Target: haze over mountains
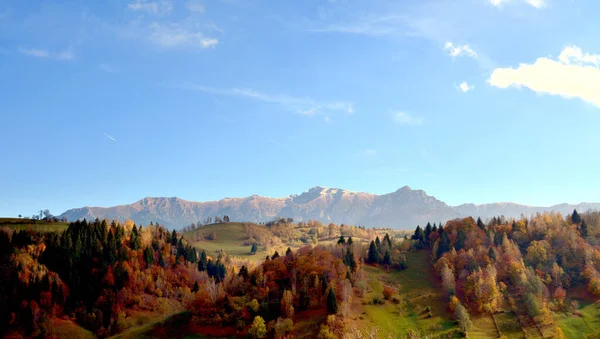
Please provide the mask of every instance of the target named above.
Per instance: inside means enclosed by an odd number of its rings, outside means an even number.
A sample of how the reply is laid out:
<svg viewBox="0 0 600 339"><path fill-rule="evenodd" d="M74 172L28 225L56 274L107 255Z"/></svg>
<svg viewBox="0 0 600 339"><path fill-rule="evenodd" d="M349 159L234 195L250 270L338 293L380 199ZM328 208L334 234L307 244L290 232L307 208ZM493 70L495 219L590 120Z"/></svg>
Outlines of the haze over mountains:
<svg viewBox="0 0 600 339"><path fill-rule="evenodd" d="M226 198L221 200L206 202L193 202L174 197L145 198L132 204L105 208L101 207L86 207L70 209L59 216L69 220L102 218L122 220L131 219L137 223L147 224L151 221L158 222L170 228L179 228L210 217L228 215L232 221L266 222L276 217L289 217L297 221L312 219L327 223L362 225L369 227L386 227L400 229L412 229L418 224L422 225L428 222L444 222L451 219L468 216L480 217L485 220L494 216L519 217L522 213L528 216L542 211L555 211L563 213L570 213L575 209L583 211L600 209L600 203L562 204L546 207L535 207L512 203L470 204L450 206L421 190L413 190L407 186L401 188L394 192L381 195L317 186L301 194L280 198L269 198L255 195L243 198Z"/></svg>

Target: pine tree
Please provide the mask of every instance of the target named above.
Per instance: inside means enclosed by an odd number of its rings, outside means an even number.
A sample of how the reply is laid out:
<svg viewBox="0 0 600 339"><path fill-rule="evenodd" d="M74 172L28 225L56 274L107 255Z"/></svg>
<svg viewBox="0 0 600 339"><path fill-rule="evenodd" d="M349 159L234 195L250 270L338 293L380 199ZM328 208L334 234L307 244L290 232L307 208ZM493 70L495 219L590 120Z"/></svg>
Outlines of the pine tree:
<svg viewBox="0 0 600 339"><path fill-rule="evenodd" d="M391 255L389 250L386 250L383 260L383 264L386 265L391 265Z"/></svg>
<svg viewBox="0 0 600 339"><path fill-rule="evenodd" d="M174 230L172 231L171 240L171 244L172 246L176 246L178 242L176 230Z"/></svg>
<svg viewBox="0 0 600 339"><path fill-rule="evenodd" d="M286 251L286 257L288 257L292 255L292 251L290 247L288 247Z"/></svg>
<svg viewBox="0 0 600 339"><path fill-rule="evenodd" d="M496 252L494 248L492 247L491 246L488 252L488 255L493 262L495 262L497 257L496 254Z"/></svg>
<svg viewBox="0 0 600 339"><path fill-rule="evenodd" d="M463 248L464 248L465 242L467 236L465 231L463 229L459 229L457 235L457 239L455 245L455 249L458 251Z"/></svg>
<svg viewBox="0 0 600 339"><path fill-rule="evenodd" d="M392 247L392 242L390 237L388 233L386 233L383 240L384 244L387 243L387 246L390 250Z"/></svg>
<svg viewBox="0 0 600 339"><path fill-rule="evenodd" d="M580 231L581 236L584 238L588 237L588 227L585 221L586 220L582 220L581 222Z"/></svg>
<svg viewBox="0 0 600 339"><path fill-rule="evenodd" d="M349 247L348 250L344 256L343 260L344 262L351 270L353 272L355 271L357 266L356 263L354 256Z"/></svg>
<svg viewBox="0 0 600 339"><path fill-rule="evenodd" d="M208 265L206 252L204 250L201 252L200 259L198 262L198 270L202 272L207 270Z"/></svg>
<svg viewBox="0 0 600 339"><path fill-rule="evenodd" d="M350 245L354 244L353 243L352 237L350 235L347 241L347 244Z"/></svg>
<svg viewBox="0 0 600 339"><path fill-rule="evenodd" d="M445 231L441 236L439 241L440 241L438 248L437 256L435 257L439 258L445 253L449 251L451 248L451 243L447 233Z"/></svg>
<svg viewBox="0 0 600 339"><path fill-rule="evenodd" d="M432 232L432 225L428 222L425 228L424 233L424 241L428 246L429 244L429 237Z"/></svg>
<svg viewBox="0 0 600 339"><path fill-rule="evenodd" d="M343 245L345 244L345 240L343 235L342 234L337 242L338 245L341 245L339 244Z"/></svg>
<svg viewBox="0 0 600 339"><path fill-rule="evenodd" d="M146 261L147 267L148 268L153 264L154 260L154 252L151 247L146 247L144 250L144 256Z"/></svg>
<svg viewBox="0 0 600 339"><path fill-rule="evenodd" d="M378 258L378 253L376 245L374 241L371 241L368 252L368 257L367 261L370 263L374 264L378 263L379 259Z"/></svg>
<svg viewBox="0 0 600 339"><path fill-rule="evenodd" d="M577 211L575 209L572 214L571 219L574 224L578 224L581 223L581 217Z"/></svg>
<svg viewBox="0 0 600 339"><path fill-rule="evenodd" d="M274 260L280 257L279 253L276 251L275 251L271 258L273 260Z"/></svg>
<svg viewBox="0 0 600 339"><path fill-rule="evenodd" d="M485 225L480 217L478 217L477 221L477 225L480 229L485 230Z"/></svg>
<svg viewBox="0 0 600 339"><path fill-rule="evenodd" d="M425 233L422 228L418 225L412 237L412 240L414 240L418 241L422 244L426 243L425 242Z"/></svg>
<svg viewBox="0 0 600 339"><path fill-rule="evenodd" d="M199 288L199 286L198 281L195 281L192 291L193 292L198 292Z"/></svg>
<svg viewBox="0 0 600 339"><path fill-rule="evenodd" d="M331 287L327 296L327 310L329 314L336 314L338 309L337 304L337 298L335 293L333 289L333 287Z"/></svg>
<svg viewBox="0 0 600 339"><path fill-rule="evenodd" d="M255 254L257 252L258 248L256 244L257 243L253 243L251 249L251 254Z"/></svg>

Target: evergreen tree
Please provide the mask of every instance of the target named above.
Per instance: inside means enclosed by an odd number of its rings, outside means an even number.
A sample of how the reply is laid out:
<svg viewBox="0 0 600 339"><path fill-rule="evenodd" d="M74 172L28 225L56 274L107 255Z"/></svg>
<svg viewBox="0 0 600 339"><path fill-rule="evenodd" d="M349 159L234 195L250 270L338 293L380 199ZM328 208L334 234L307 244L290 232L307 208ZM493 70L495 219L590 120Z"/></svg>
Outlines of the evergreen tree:
<svg viewBox="0 0 600 339"><path fill-rule="evenodd" d="M392 242L390 237L388 233L386 233L383 240L384 244L387 244L387 248L391 249L392 247Z"/></svg>
<svg viewBox="0 0 600 339"><path fill-rule="evenodd" d="M492 247L491 246L488 252L488 255L493 262L495 262L497 257L495 249Z"/></svg>
<svg viewBox="0 0 600 339"><path fill-rule="evenodd" d="M338 245L341 245L339 244L343 245L345 244L345 240L343 235L342 234L337 242Z"/></svg>
<svg viewBox="0 0 600 339"><path fill-rule="evenodd" d="M338 309L337 304L337 298L335 292L333 291L333 287L331 287L327 296L327 310L329 314L336 314Z"/></svg>
<svg viewBox="0 0 600 339"><path fill-rule="evenodd" d="M428 246L429 244L429 237L432 232L432 225L428 222L424 230L424 241Z"/></svg>
<svg viewBox="0 0 600 339"><path fill-rule="evenodd" d="M463 229L459 229L457 235L457 239L455 245L455 249L458 251L463 248L464 248L465 242L467 236L465 231Z"/></svg>
<svg viewBox="0 0 600 339"><path fill-rule="evenodd" d="M158 265L163 268L165 267L165 264L164 259L162 255L162 252L160 251L158 251Z"/></svg>
<svg viewBox="0 0 600 339"><path fill-rule="evenodd" d="M273 260L274 260L280 257L279 253L276 251L275 251L271 258Z"/></svg>
<svg viewBox="0 0 600 339"><path fill-rule="evenodd" d="M586 220L582 220L581 222L580 231L581 236L584 238L588 237L588 227L585 221Z"/></svg>
<svg viewBox="0 0 600 339"><path fill-rule="evenodd" d="M451 250L451 243L447 233L445 232L443 233L442 233L439 241L440 241L438 248L437 256L435 257L439 258L445 253Z"/></svg>
<svg viewBox="0 0 600 339"><path fill-rule="evenodd" d="M288 247L285 254L286 254L286 257L288 257L292 255L292 251L290 247Z"/></svg>
<svg viewBox="0 0 600 339"><path fill-rule="evenodd" d="M381 249L381 243L379 237L377 236L375 241L375 245L376 247L377 253L380 253Z"/></svg>
<svg viewBox="0 0 600 339"><path fill-rule="evenodd" d="M391 255L389 250L386 250L383 260L383 264L386 265L391 265Z"/></svg>
<svg viewBox="0 0 600 339"><path fill-rule="evenodd" d="M578 224L581 223L581 217L577 211L575 209L572 214L571 219L574 224Z"/></svg>
<svg viewBox="0 0 600 339"><path fill-rule="evenodd" d="M238 276L245 280L247 280L249 276L249 273L247 268L244 264L240 269Z"/></svg>
<svg viewBox="0 0 600 339"><path fill-rule="evenodd" d="M347 241L347 244L350 245L354 244L353 243L352 237L350 235Z"/></svg>
<svg viewBox="0 0 600 339"><path fill-rule="evenodd" d="M154 260L154 252L151 247L146 247L144 250L144 257L148 268L153 264Z"/></svg>
<svg viewBox="0 0 600 339"><path fill-rule="evenodd" d="M434 222L432 229L432 233L436 233L438 230L438 229L435 223Z"/></svg>
<svg viewBox="0 0 600 339"><path fill-rule="evenodd" d="M344 262L351 270L353 272L355 271L357 266L356 263L354 256L349 247L343 259Z"/></svg>
<svg viewBox="0 0 600 339"><path fill-rule="evenodd" d="M192 291L193 292L198 292L199 288L199 286L198 281L195 281Z"/></svg>
<svg viewBox="0 0 600 339"><path fill-rule="evenodd" d="M176 230L174 230L172 231L171 240L171 244L172 246L176 246L178 242Z"/></svg>
<svg viewBox="0 0 600 339"><path fill-rule="evenodd" d="M376 245L374 241L371 241L368 252L368 257L367 261L372 264L374 264L378 263L379 259L378 258L378 253Z"/></svg>
<svg viewBox="0 0 600 339"><path fill-rule="evenodd" d="M134 223L132 230L130 240L130 247L135 250L138 250L140 247L141 249L141 240L136 226Z"/></svg>
<svg viewBox="0 0 600 339"><path fill-rule="evenodd" d="M480 217L478 217L477 221L477 225L480 229L485 230L485 225Z"/></svg>
<svg viewBox="0 0 600 339"><path fill-rule="evenodd" d="M257 243L253 243L251 249L251 254L255 254L257 252L258 248L256 244Z"/></svg>
<svg viewBox="0 0 600 339"><path fill-rule="evenodd" d="M208 265L206 252L204 250L201 252L200 259L198 262L198 270L202 272L207 270Z"/></svg>
<svg viewBox="0 0 600 339"><path fill-rule="evenodd" d="M425 233L422 228L418 225L412 237L412 240L415 240L423 244L425 243Z"/></svg>

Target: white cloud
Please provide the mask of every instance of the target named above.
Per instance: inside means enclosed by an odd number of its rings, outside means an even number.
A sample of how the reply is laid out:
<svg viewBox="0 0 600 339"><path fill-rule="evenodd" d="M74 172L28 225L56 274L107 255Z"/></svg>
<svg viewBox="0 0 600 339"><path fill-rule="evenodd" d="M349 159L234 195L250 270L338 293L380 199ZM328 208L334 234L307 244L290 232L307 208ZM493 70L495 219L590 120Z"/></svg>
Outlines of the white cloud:
<svg viewBox="0 0 600 339"><path fill-rule="evenodd" d="M405 112L399 111L395 112L394 111L393 117L394 121L399 124L406 125L421 125L423 121L422 120L421 118L413 116Z"/></svg>
<svg viewBox="0 0 600 339"><path fill-rule="evenodd" d="M158 15L162 15L170 13L173 9L173 4L169 1L152 2L148 2L144 0L136 0L135 2L128 4L128 8L135 11L144 11L151 14Z"/></svg>
<svg viewBox="0 0 600 339"><path fill-rule="evenodd" d="M112 65L103 63L99 65L99 68L104 71L110 73L115 73L119 71Z"/></svg>
<svg viewBox="0 0 600 339"><path fill-rule="evenodd" d="M362 149L358 152L362 155L368 157L374 157L378 155L378 151L376 149L372 149L366 148L367 149Z"/></svg>
<svg viewBox="0 0 600 339"><path fill-rule="evenodd" d="M203 13L205 12L205 8L201 3L197 2L188 2L186 6L189 11L196 13Z"/></svg>
<svg viewBox="0 0 600 339"><path fill-rule="evenodd" d="M546 6L547 4L547 0L525 0L525 2L532 6L536 8L542 8Z"/></svg>
<svg viewBox="0 0 600 339"><path fill-rule="evenodd" d="M298 110L297 113L302 115L306 115L310 116L316 114L318 111L320 107L315 107L305 110Z"/></svg>
<svg viewBox="0 0 600 339"><path fill-rule="evenodd" d="M464 81L458 85L457 88L464 93L465 93L474 89L474 86L470 85L465 81Z"/></svg>
<svg viewBox="0 0 600 339"><path fill-rule="evenodd" d="M473 58L477 58L477 53L468 45L463 45L461 46L455 45L451 42L447 42L445 45L445 48L449 55L453 57L464 56L472 57Z"/></svg>
<svg viewBox="0 0 600 339"><path fill-rule="evenodd" d="M517 87L526 87L538 93L562 96L566 98L579 98L600 107L600 68L598 64L600 60L600 55L584 53L576 46L564 48L557 60L544 57L539 58L532 64L521 63L517 68L498 68L493 71L488 81L490 85L500 88Z"/></svg>
<svg viewBox="0 0 600 339"><path fill-rule="evenodd" d="M519 0L531 6L539 9L545 7L547 4L547 0ZM490 4L491 4L496 7L501 7L505 4L511 2L513 2L513 0L488 0Z"/></svg>
<svg viewBox="0 0 600 339"><path fill-rule="evenodd" d="M295 112L299 114L308 116L320 114L324 114L326 123L331 121L327 114L338 112L349 114L354 113L354 106L352 103L343 101L320 101L307 97L296 97L283 94L271 94L257 91L252 89L244 88L233 88L225 89L202 86L188 83L169 87L218 95L225 95L251 99L256 101L277 104L288 110Z"/></svg>
<svg viewBox="0 0 600 339"><path fill-rule="evenodd" d="M50 57L50 53L46 50L40 49L31 49L19 48L19 51L23 54L39 58L48 58Z"/></svg>
<svg viewBox="0 0 600 339"><path fill-rule="evenodd" d="M325 116L324 119L325 123L330 124L332 123L332 119L328 116Z"/></svg>
<svg viewBox="0 0 600 339"><path fill-rule="evenodd" d="M219 43L218 39L207 37L201 32L191 29L180 23L161 24L154 22L150 27L152 31L150 35L150 40L154 43L164 47L189 46L198 46L204 48L214 47Z"/></svg>
<svg viewBox="0 0 600 339"><path fill-rule="evenodd" d="M104 132L105 137L113 141L113 142L117 142L117 140L113 137L105 133Z"/></svg>
<svg viewBox="0 0 600 339"><path fill-rule="evenodd" d="M69 61L74 59L76 57L73 53L71 48L65 49L55 53L49 51L44 49L40 49L32 48L31 49L25 48L19 48L19 53L29 56L39 58L45 58L57 60L62 61Z"/></svg>
<svg viewBox="0 0 600 339"><path fill-rule="evenodd" d="M75 57L73 53L71 48L58 52L55 57L57 60L61 60L66 61L73 60Z"/></svg>
<svg viewBox="0 0 600 339"><path fill-rule="evenodd" d="M580 48L576 46L569 46L564 48L562 52L560 53L559 58L560 62L567 64L583 64L587 63L592 64L598 67L600 64L600 55L595 55L587 53L585 55Z"/></svg>

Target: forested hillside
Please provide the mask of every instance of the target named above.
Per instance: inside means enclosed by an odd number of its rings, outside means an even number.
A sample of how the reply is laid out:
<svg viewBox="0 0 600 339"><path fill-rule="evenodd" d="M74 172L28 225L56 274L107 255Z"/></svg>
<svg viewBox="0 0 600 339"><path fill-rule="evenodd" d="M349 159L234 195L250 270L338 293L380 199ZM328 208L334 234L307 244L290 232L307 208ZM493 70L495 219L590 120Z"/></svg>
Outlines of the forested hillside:
<svg viewBox="0 0 600 339"><path fill-rule="evenodd" d="M600 216L598 212L579 213L575 211L565 217L557 213L538 214L531 218L513 219L500 216L485 221L471 218L456 219L443 224L427 224L406 237L391 231L315 222L297 224L286 218L263 225L230 222L227 215L221 224L188 226L183 232L169 231L157 224L140 225L103 220L73 222L63 231L39 232L33 229L21 230L5 227L0 232L0 329L5 337L105 337L120 334L124 336L180 337L197 334L221 337L255 337L381 338L396 337L416 338L493 337L583 338L600 333L600 308L595 307L600 295Z"/></svg>

